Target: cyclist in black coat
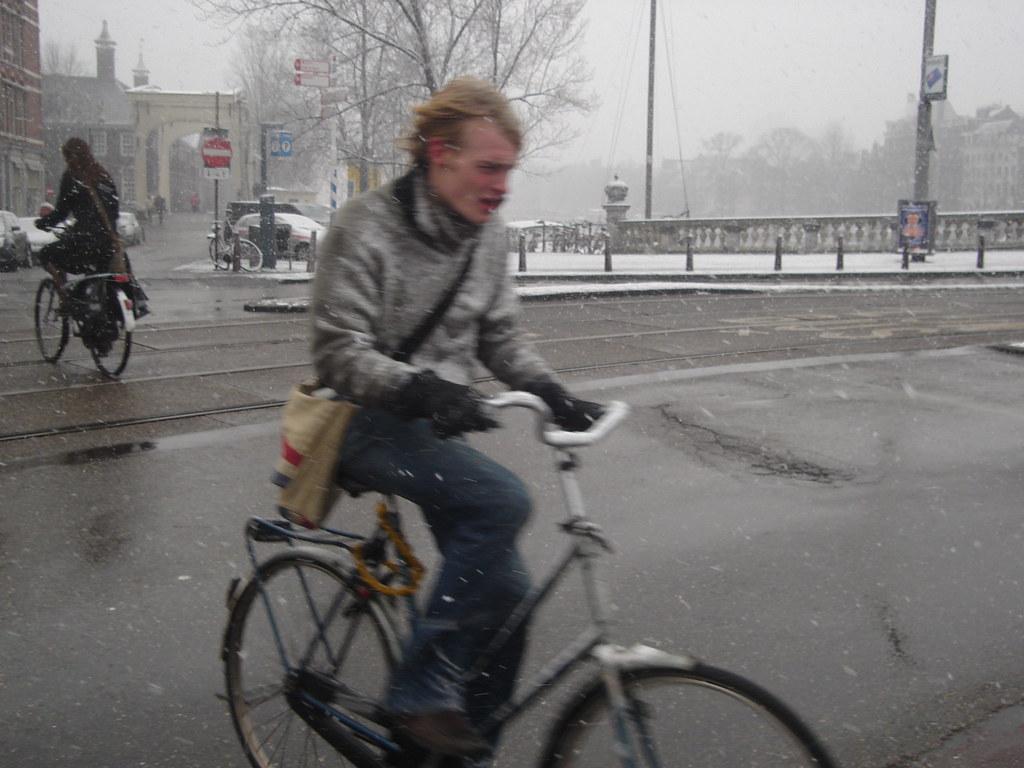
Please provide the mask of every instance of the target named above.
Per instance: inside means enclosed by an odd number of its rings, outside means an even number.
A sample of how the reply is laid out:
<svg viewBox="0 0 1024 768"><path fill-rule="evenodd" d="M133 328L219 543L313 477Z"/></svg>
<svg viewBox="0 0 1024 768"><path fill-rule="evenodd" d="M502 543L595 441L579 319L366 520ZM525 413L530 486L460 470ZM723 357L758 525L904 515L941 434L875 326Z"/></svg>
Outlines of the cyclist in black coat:
<svg viewBox="0 0 1024 768"><path fill-rule="evenodd" d="M58 199L55 210L35 220L36 227L47 231L72 216L74 220L69 229L58 241L45 246L40 251L39 258L41 265L53 278L59 292L63 295L67 273L90 274L106 271L113 252L112 230L116 225L119 208L117 189L109 173L93 156L88 144L82 139L73 137L66 141L61 150L68 167L61 179ZM97 205L97 199L103 207L103 214Z"/></svg>

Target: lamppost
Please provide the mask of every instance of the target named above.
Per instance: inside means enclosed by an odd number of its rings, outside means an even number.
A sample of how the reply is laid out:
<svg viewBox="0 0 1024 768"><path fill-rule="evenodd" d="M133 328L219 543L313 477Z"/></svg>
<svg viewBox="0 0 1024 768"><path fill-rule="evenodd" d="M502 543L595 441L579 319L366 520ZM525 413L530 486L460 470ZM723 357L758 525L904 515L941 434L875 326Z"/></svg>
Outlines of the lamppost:
<svg viewBox="0 0 1024 768"><path fill-rule="evenodd" d="M898 208L898 222L900 230L901 248L905 253L909 250L914 251L914 261L925 261L925 255L933 252L935 235L937 231L936 213L937 205L935 200L929 200L929 178L930 154L935 148L931 117L932 110L931 101L946 99L948 68L948 56L933 56L933 43L937 0L925 0L925 18L919 89L919 99L916 130L913 201L900 201Z"/></svg>
<svg viewBox="0 0 1024 768"><path fill-rule="evenodd" d="M936 0L926 0L924 33L922 53L920 87L916 132L914 176L914 200L921 201L928 199L928 183L930 160L930 152L935 148L931 120L931 99L927 92L926 71L928 60L933 56L933 48L936 6Z"/></svg>

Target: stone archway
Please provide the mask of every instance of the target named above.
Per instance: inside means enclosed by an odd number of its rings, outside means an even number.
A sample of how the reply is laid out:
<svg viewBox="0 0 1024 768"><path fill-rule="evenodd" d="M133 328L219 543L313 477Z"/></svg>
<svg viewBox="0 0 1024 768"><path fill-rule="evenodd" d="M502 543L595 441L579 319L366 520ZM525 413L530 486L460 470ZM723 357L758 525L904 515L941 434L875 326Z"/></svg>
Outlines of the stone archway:
<svg viewBox="0 0 1024 768"><path fill-rule="evenodd" d="M144 87L127 91L125 95L132 106L135 124L135 141L136 147L134 167L135 195L138 200L144 200L148 190L149 166L148 139L154 132L156 137L156 155L159 163L157 192L166 200L171 201L170 174L171 148L176 141L192 134L202 133L203 128L217 126L228 129L233 152L230 177L219 184L223 201L249 198L257 159L252 153L252 130L248 111L239 93L168 92Z"/></svg>

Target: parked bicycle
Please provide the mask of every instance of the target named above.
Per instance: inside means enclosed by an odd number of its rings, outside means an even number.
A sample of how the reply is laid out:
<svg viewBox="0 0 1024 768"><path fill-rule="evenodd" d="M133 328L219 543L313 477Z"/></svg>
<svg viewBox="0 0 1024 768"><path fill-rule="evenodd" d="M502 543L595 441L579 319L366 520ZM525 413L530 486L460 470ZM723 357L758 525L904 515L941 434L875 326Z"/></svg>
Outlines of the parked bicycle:
<svg viewBox="0 0 1024 768"><path fill-rule="evenodd" d="M209 243L209 253L216 270L232 270L236 253L242 270L252 272L260 270L263 262L263 254L254 242L239 236L232 229L230 224L226 221L222 223L215 221L212 226L212 230L207 236Z"/></svg>
<svg viewBox="0 0 1024 768"><path fill-rule="evenodd" d="M421 568L404 541L396 499L385 495L378 506L379 527L366 538L330 527L308 532L283 520L249 519L244 533L253 575L245 582L235 579L228 594L229 615L222 646L228 704L244 751L254 768L342 765L371 768L406 764L389 731L390 720L380 703L389 675L398 658L409 618L418 610L413 593ZM494 407L522 406L538 413L538 438L552 448L568 516L560 527L571 539L566 552L519 606L466 676L480 675L493 655L552 593L567 571L579 564L590 614L589 627L550 660L533 680L521 683L514 698L496 712L481 731L493 732L522 713L585 662L596 668L593 675L568 697L543 746L538 765L547 768L622 766L626 768L774 766L835 766L824 747L792 710L757 684L696 659L637 644L627 647L611 643L610 603L596 569L599 557L611 548L600 528L587 517L575 474L579 462L574 449L598 443L625 418L627 406L615 402L587 433L562 432L550 424L550 413L541 399L514 391L489 400ZM289 545L261 562L255 553L259 542Z"/></svg>
<svg viewBox="0 0 1024 768"><path fill-rule="evenodd" d="M99 371L106 377L115 378L123 372L129 359L136 320L134 297L142 295L133 275L121 273L97 273L66 283L66 299L62 302L53 279L49 277L42 279L37 289L34 312L36 339L43 358L48 362L57 362L65 349L72 331L89 351Z"/></svg>

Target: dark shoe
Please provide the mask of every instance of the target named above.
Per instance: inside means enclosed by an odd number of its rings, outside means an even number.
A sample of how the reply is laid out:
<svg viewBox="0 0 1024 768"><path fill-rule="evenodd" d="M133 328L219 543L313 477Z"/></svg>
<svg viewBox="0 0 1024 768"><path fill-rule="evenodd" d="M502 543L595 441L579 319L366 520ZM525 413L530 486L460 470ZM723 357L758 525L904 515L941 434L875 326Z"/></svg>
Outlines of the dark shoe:
<svg viewBox="0 0 1024 768"><path fill-rule="evenodd" d="M484 756L491 751L491 746L472 725L462 713L449 710L432 710L416 714L396 718L393 730L397 736L406 737L417 745L431 752L451 756L476 758Z"/></svg>

